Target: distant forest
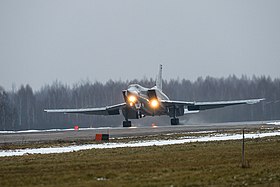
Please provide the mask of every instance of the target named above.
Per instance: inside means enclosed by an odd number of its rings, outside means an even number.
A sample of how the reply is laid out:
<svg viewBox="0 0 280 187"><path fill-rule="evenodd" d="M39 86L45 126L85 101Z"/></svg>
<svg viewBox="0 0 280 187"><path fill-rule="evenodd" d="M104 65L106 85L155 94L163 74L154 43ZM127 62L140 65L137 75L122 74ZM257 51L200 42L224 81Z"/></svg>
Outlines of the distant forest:
<svg viewBox="0 0 280 187"><path fill-rule="evenodd" d="M0 130L46 129L55 128L71 128L75 125L83 127L120 126L124 116L93 116L70 114L69 115L49 113L45 113L43 109L62 108L100 107L123 102L122 92L130 83L138 83L146 87L150 87L154 86L155 80L151 79L141 79L143 80L123 81L109 81L105 83L84 81L72 86L67 85L57 82L43 87L37 91L33 91L29 85L22 85L19 89L11 91L6 91L0 86ZM199 78L195 81L184 80L165 80L163 83L163 90L172 100L195 101L214 101L257 98L267 98L263 102L253 105L243 105L211 110L185 116L180 118L182 123L187 124L211 122L254 121L280 119L280 79L273 80L269 77L263 76L249 78L245 76L238 78L235 76L230 76L226 78L212 78L214 77ZM133 120L132 123L137 126L142 125L148 126L154 123L158 125L170 125L169 117L148 117L138 120Z"/></svg>

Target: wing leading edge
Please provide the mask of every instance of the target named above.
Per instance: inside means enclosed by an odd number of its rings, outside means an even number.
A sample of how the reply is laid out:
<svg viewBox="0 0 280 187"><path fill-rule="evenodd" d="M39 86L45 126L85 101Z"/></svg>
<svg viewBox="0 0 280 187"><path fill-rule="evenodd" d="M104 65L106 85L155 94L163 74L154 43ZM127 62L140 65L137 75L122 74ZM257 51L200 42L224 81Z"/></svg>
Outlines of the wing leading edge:
<svg viewBox="0 0 280 187"><path fill-rule="evenodd" d="M44 110L45 112L54 113L76 114L80 114L95 115L118 115L120 114L120 110L126 105L126 103L123 103L119 104L105 107L95 108L90 108L72 109L48 109Z"/></svg>

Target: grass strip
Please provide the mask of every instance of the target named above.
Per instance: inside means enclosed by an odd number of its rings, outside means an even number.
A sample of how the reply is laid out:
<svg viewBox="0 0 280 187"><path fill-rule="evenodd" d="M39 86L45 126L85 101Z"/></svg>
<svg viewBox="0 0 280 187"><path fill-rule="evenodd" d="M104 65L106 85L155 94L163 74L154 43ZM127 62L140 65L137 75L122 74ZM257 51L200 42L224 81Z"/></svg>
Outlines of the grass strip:
<svg viewBox="0 0 280 187"><path fill-rule="evenodd" d="M98 186L201 186L240 186L255 185L280 186L280 164L279 160L280 150L280 136L257 139L246 140L245 151L246 160L250 163L248 168L241 168L241 140L197 143L190 143L178 145L129 148L105 149L95 149L75 152L71 153L40 155L30 155L15 157L4 157L0 158L0 186Z"/></svg>

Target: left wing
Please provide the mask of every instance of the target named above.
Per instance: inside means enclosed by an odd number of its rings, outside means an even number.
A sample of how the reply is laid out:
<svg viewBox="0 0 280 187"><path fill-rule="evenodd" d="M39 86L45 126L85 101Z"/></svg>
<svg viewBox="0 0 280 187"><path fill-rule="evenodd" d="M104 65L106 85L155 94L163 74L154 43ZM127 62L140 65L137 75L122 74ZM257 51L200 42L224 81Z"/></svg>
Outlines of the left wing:
<svg viewBox="0 0 280 187"><path fill-rule="evenodd" d="M55 113L62 113L69 114L73 113L80 114L97 115L119 115L120 113L120 109L122 109L126 104L127 103L123 103L119 104L105 107L97 108L90 108L72 109L47 109L43 110L46 112Z"/></svg>

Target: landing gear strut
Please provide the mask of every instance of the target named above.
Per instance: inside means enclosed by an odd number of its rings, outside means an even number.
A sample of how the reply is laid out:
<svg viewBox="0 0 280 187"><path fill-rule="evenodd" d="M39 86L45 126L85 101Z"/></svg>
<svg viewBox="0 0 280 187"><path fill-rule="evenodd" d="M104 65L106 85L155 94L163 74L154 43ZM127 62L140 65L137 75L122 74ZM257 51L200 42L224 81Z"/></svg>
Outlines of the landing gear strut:
<svg viewBox="0 0 280 187"><path fill-rule="evenodd" d="M123 121L123 127L131 127L131 121Z"/></svg>
<svg viewBox="0 0 280 187"><path fill-rule="evenodd" d="M131 127L131 121L128 120L128 108L125 108L123 111L125 119L125 121L123 121L123 127Z"/></svg>
<svg viewBox="0 0 280 187"><path fill-rule="evenodd" d="M171 121L171 125L179 125L179 118L172 118Z"/></svg>
<svg viewBox="0 0 280 187"><path fill-rule="evenodd" d="M179 118L176 118L177 109L175 105L171 108L170 109L170 113L171 113L170 117L172 117L171 121L171 125L179 125Z"/></svg>

